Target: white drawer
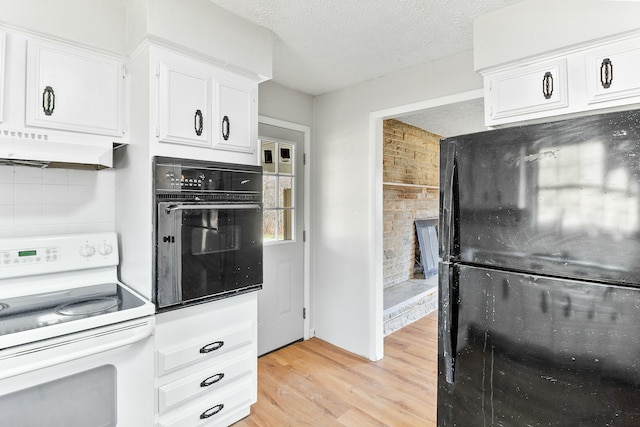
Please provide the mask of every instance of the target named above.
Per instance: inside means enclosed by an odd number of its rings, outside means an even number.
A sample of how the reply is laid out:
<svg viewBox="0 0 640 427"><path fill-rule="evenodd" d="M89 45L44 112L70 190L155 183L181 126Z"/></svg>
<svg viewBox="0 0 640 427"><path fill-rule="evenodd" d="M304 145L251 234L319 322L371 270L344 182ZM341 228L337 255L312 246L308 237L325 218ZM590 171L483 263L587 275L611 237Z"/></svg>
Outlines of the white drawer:
<svg viewBox="0 0 640 427"><path fill-rule="evenodd" d="M242 346L249 346L252 342L254 331L254 323L242 323L233 328L224 329L216 333L203 333L202 336L194 340L177 344L172 347L157 349L158 369L158 375L161 376L175 369L210 358L216 357Z"/></svg>
<svg viewBox="0 0 640 427"><path fill-rule="evenodd" d="M161 414L170 409L176 405L201 394L210 392L225 387L235 380L242 377L251 375L255 362L252 357L252 353L247 353L240 357L236 357L221 363L217 363L200 371L160 387L158 391L159 407L159 413Z"/></svg>
<svg viewBox="0 0 640 427"><path fill-rule="evenodd" d="M212 393L208 393L195 400L195 401L168 413L164 416L160 417L158 425L162 427L192 427L205 425L210 426L226 426L236 421L244 415L248 415L251 402L251 381L247 379L230 385Z"/></svg>

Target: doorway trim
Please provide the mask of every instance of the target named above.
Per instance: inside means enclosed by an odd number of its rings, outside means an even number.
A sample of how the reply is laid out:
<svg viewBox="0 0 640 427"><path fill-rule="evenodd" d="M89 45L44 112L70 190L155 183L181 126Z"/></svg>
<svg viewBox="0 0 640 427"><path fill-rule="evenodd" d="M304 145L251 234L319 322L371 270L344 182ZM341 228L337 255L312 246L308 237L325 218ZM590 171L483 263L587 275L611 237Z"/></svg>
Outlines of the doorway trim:
<svg viewBox="0 0 640 427"><path fill-rule="evenodd" d="M311 271L310 273L311 258L311 208L310 179L311 175L310 148L310 143L311 127L291 122L260 115L257 122L264 124L300 132L303 133L304 139L303 150L303 176L304 181L303 185L304 189L303 208L304 227L303 228L305 237L303 243L304 251L303 282L303 306L306 312L306 315L303 321L303 335L305 341L315 335L311 332L311 318L313 314L310 290L311 288L310 283ZM260 155L258 151L258 164L261 164Z"/></svg>
<svg viewBox="0 0 640 427"><path fill-rule="evenodd" d="M370 204L369 208L370 240L374 242L369 248L369 259L374 271L369 297L370 317L369 324L373 326L369 330L371 347L368 353L374 356L373 360L379 360L384 357L383 302L383 259L383 120L391 118L395 118L431 108L482 98L484 94L484 89L477 89L391 108L374 111L369 114L369 145L375 149L370 150L369 173L370 182L374 184L370 188Z"/></svg>

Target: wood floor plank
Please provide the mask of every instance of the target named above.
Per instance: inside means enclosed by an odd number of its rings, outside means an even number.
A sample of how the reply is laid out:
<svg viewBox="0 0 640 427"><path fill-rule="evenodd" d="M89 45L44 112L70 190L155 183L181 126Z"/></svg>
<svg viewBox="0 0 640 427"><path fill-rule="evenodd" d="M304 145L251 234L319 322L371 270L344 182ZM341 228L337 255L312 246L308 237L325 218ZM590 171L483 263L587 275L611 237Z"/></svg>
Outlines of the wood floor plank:
<svg viewBox="0 0 640 427"><path fill-rule="evenodd" d="M376 363L348 352L316 338L294 344L258 359L258 402L252 406L250 415L237 423L233 427L311 426L431 427L436 425L437 367L437 313L432 313L385 338L385 357Z"/></svg>

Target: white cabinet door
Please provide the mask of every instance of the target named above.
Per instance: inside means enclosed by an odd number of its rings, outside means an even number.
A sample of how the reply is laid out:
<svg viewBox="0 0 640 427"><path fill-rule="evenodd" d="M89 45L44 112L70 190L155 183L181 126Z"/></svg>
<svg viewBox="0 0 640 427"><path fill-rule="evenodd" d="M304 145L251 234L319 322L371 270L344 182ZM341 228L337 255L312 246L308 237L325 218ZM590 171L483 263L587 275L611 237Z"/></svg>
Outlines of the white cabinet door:
<svg viewBox="0 0 640 427"><path fill-rule="evenodd" d="M28 42L27 63L27 80L26 125L108 135L122 136L123 65L120 61L108 56L61 45L31 40Z"/></svg>
<svg viewBox="0 0 640 427"><path fill-rule="evenodd" d="M210 109L211 101L212 79L210 69L202 64L183 57L168 57L160 61L159 70L159 117L158 136L160 141L210 147L211 119Z"/></svg>
<svg viewBox="0 0 640 427"><path fill-rule="evenodd" d="M586 51L587 77L587 103L595 103L622 99L640 95L640 38L634 38Z"/></svg>
<svg viewBox="0 0 640 427"><path fill-rule="evenodd" d="M487 125L497 124L514 120L502 120L518 116L549 111L568 107L567 84L567 68L565 59L559 59L543 63L530 65L491 74L485 76L485 112ZM541 117L549 114L540 114Z"/></svg>
<svg viewBox="0 0 640 427"><path fill-rule="evenodd" d="M216 101L217 121L216 128L217 134L214 140L214 148L244 152L255 153L257 140L257 82L227 73L219 73L217 79Z"/></svg>

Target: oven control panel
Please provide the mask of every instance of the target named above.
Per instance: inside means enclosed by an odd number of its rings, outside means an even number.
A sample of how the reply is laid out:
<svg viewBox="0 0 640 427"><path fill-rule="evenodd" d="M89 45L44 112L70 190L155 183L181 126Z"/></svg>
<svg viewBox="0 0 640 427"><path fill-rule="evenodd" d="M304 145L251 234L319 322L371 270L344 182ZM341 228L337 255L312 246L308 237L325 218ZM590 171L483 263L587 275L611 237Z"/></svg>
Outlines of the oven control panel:
<svg viewBox="0 0 640 427"><path fill-rule="evenodd" d="M41 236L0 239L0 279L12 277L26 276L101 267L114 266L118 265L119 260L117 238L116 233L93 233L89 234L80 234L53 236Z"/></svg>
<svg viewBox="0 0 640 427"><path fill-rule="evenodd" d="M0 266L10 266L18 264L27 264L31 265L41 263L59 262L60 247L56 246L52 246L48 247L34 247L27 249L4 250L0 252Z"/></svg>

